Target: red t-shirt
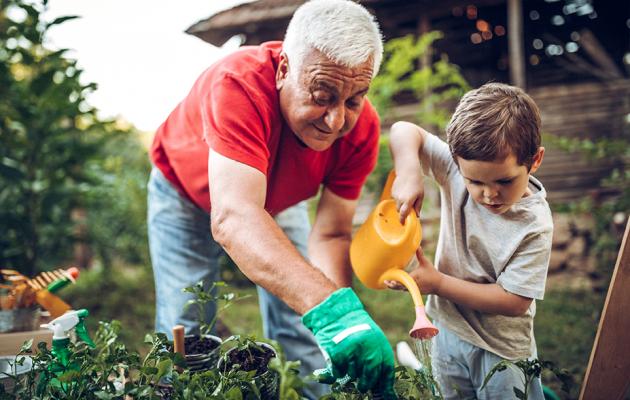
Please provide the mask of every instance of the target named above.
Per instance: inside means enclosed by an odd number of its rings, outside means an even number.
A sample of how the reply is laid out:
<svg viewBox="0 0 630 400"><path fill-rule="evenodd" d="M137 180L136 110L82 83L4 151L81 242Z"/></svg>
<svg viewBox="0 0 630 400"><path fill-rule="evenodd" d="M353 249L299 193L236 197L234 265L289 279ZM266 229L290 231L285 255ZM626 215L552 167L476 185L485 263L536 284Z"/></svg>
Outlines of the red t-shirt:
<svg viewBox="0 0 630 400"><path fill-rule="evenodd" d="M272 215L315 195L322 183L337 195L349 199L356 199L365 180L375 165L378 153L379 119L374 109L367 101L353 130L333 143L327 150L318 152L303 146L286 124L279 109L278 93L275 84L275 74L281 49L281 42L270 42L257 46L246 46L208 68L198 79L185 99L174 109L166 120L158 129L150 152L153 163L180 192L202 209L210 211L210 202L208 184L208 161L209 147L224 156L257 169L267 177L267 192L265 208Z"/></svg>

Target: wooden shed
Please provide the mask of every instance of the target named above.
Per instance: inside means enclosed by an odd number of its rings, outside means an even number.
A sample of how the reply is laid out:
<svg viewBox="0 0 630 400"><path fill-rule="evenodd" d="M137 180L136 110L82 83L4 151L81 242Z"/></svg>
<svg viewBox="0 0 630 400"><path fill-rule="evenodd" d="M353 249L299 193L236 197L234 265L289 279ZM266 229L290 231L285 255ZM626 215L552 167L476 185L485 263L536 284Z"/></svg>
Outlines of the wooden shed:
<svg viewBox="0 0 630 400"><path fill-rule="evenodd" d="M464 76L473 87L492 81L508 82L526 89L541 108L544 131L555 135L584 138L613 137L628 137L630 132L630 3L601 0L427 0L362 0L363 4L376 16L386 39L438 30L444 32L444 38L435 43L435 55L446 53L451 62L459 66ZM192 25L186 32L219 47L234 36L240 37L243 44L256 44L270 40L280 40L293 13L305 0L259 0L239 5L213 15ZM579 156L548 147L545 161L537 174L546 185L552 201L564 201L587 195L601 195L600 179L608 174L612 164L585 160ZM404 116L407 109L412 114L413 105L402 105L397 115Z"/></svg>

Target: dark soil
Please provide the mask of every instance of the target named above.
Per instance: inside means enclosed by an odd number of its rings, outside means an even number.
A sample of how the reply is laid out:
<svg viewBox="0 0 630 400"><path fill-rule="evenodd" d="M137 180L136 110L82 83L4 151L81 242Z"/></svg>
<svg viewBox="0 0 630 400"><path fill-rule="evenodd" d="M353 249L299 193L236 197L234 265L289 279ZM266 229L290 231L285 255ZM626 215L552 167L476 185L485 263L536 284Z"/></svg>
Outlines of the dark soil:
<svg viewBox="0 0 630 400"><path fill-rule="evenodd" d="M185 337L185 351L186 355L199 354L207 354L218 347L219 343L209 338L203 337L196 336L189 336Z"/></svg>
<svg viewBox="0 0 630 400"><path fill-rule="evenodd" d="M169 400L172 398L174 390L171 386L162 385L158 385L156 388L156 393L161 399L165 400Z"/></svg>
<svg viewBox="0 0 630 400"><path fill-rule="evenodd" d="M232 365L239 364L241 370L248 371L256 370L255 376L260 376L268 370L268 363L275 355L272 350L264 347L259 348L251 348L248 350L240 350L231 351L228 355L227 366L228 370Z"/></svg>

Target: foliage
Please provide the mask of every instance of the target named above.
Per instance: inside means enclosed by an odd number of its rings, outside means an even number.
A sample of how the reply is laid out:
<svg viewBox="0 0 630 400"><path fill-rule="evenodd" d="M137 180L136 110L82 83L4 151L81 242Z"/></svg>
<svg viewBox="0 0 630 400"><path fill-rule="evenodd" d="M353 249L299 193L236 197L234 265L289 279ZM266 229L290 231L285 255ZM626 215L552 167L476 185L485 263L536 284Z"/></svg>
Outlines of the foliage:
<svg viewBox="0 0 630 400"><path fill-rule="evenodd" d="M512 368L520 372L523 385L522 389L515 387L513 389L516 398L520 400L528 400L528 392L531 384L535 379L540 377L543 370L549 370L562 381L562 390L569 393L573 386L573 382L571 376L566 371L558 369L552 362L535 359L529 360L523 359L515 361L503 360L497 363L489 372L484 379L481 390L483 390L492 377L497 373Z"/></svg>
<svg viewBox="0 0 630 400"><path fill-rule="evenodd" d="M107 157L107 152L126 148L128 153L134 150L127 144L120 144L131 129L117 126L114 122L99 119L96 110L87 104L86 97L97 88L93 83L81 84L82 71L75 61L66 56L67 49L52 51L43 46L50 28L77 17L71 16L60 17L51 22L44 22L42 17L47 1L24 2L17 0L3 0L0 4L0 102L0 224L4 229L0 241L0 265L17 269L27 275L66 262L74 244L84 238L80 221L73 220L73 213L92 207L92 239L98 243L98 250L101 255L110 255L104 249L115 243L115 250L125 249L123 243L138 245L138 232L132 228L144 226L138 220L146 215L142 210L134 211L133 207L142 208L145 201L138 202L137 189L120 181L120 172L130 175L120 162L114 167L123 155ZM148 164L145 159L143 166L138 160L133 163L134 171L145 172ZM141 248L133 259L139 261L145 252ZM129 203L119 201L128 198Z"/></svg>
<svg viewBox="0 0 630 400"><path fill-rule="evenodd" d="M365 186L370 192L376 193L380 193L385 184L389 172L394 168L393 161L389 148L389 136L382 135L379 139L379 150L377 162L375 169L368 177Z"/></svg>
<svg viewBox="0 0 630 400"><path fill-rule="evenodd" d="M4 374L14 383L10 390L0 384L0 399L9 400L27 398L37 400L79 398L88 400L136 398L149 399L269 399L261 386L266 382L256 378L256 370L246 371L237 366L223 371L217 367L201 372L193 372L185 368L185 361L181 355L171 352L172 344L163 333L146 334L145 341L151 347L144 357L130 350L118 340L121 327L117 320L110 323L101 322L95 337L96 348L92 349L82 343L70 344L70 365L75 367L60 371L50 368L58 362L44 343L40 343L35 354L31 355L34 367L28 372L19 376ZM442 398L432 385L433 380L423 372L404 367L397 367L395 373L396 379L394 388L399 398L412 400ZM271 359L268 367L278 378L278 394L280 399L299 399L306 381L298 376L299 362L286 360L277 343L271 342L272 346L278 350L275 358ZM562 380L566 391L570 390L571 380L551 363L537 360L521 360L514 362L505 361L497 364L487 376L484 385L495 374L510 367L522 371L524 382L530 382L544 370L549 370ZM321 400L355 400L378 399L380 395L359 392L355 383L346 381L332 385L332 393L322 396ZM252 336L237 336L224 341L229 344L221 347L222 358L231 349L246 351L259 347L259 339ZM20 364L25 363L25 356L32 343L27 342L13 362ZM516 388L515 393L518 399L525 399L528 391ZM54 385L53 380L61 381L61 385Z"/></svg>
<svg viewBox="0 0 630 400"><path fill-rule="evenodd" d="M591 236L594 241L592 249L592 254L598 262L599 269L605 277L610 278L620 245L623 231L616 228L614 222L619 216L623 218L621 224L624 229L630 207L630 171L625 167L630 159L630 144L628 138L609 139L603 138L595 140L574 138L559 137L547 135L546 140L552 145L569 152L577 152L591 160L611 162L613 166L609 175L601 181L601 187L609 190L614 194L607 199L601 200L595 197L586 197L580 201L574 202L558 207L557 211L578 214L590 214L594 216L595 226ZM607 287L608 279L603 284Z"/></svg>
<svg viewBox="0 0 630 400"><path fill-rule="evenodd" d="M81 204L81 195L94 181L85 166L97 152L102 140L101 125L96 119L94 111L85 104L85 96L96 87L92 84L83 85L78 81L81 74L75 62L64 57L65 49L53 52L43 47L44 36L49 28L73 17L58 19L48 24L41 22L42 7L11 0L2 1L0 13L0 84L3 94L0 98L0 220L4 229L0 242L1 264L19 269L29 275L44 264L44 260L55 261L55 255L67 253L71 245L73 233L70 211Z"/></svg>
<svg viewBox="0 0 630 400"><path fill-rule="evenodd" d="M193 294L194 298L190 300L186 303L185 308L191 307L195 307L198 315L198 321L200 325L200 335L202 336L211 333L216 323L218 316L227 309L233 305L233 302L249 297L247 296L238 297L235 293L217 290L226 286L225 282L221 281L212 282L212 284L206 289L203 281L199 281L195 285L184 288L182 291ZM210 321L207 321L207 316L206 312L208 304L217 304L217 309Z"/></svg>
<svg viewBox="0 0 630 400"><path fill-rule="evenodd" d="M105 267L111 268L113 259L117 258L127 263L149 265L146 218L147 214L147 182L150 170L149 158L135 131L128 127L120 126L120 130L111 133L107 141L99 151L97 163L99 184L91 187L86 194L87 218L85 222L87 229L86 240Z"/></svg>
<svg viewBox="0 0 630 400"><path fill-rule="evenodd" d="M384 46L384 60L379 74L374 79L371 85L369 96L381 116L391 116L396 97L404 93L410 94L413 100L419 104L417 117L420 122L426 126L444 129L450 118L450 109L445 107L446 103L457 100L470 88L461 74L458 67L450 63L445 55L441 55L440 59L428 65L418 68L417 66L423 58L432 53L432 46L435 41L443 37L442 32L432 31L417 37L411 35L390 40Z"/></svg>
<svg viewBox="0 0 630 400"><path fill-rule="evenodd" d="M432 31L417 38L411 35L390 40L385 44L383 63L380 71L371 84L369 97L383 119L391 120L396 118L394 107L398 98L403 97L419 106L416 116L411 122L418 123L428 129L436 129L443 131L450 119L453 104L468 90L469 86L456 65L450 63L446 55L441 55L440 59L420 68L417 67L422 59L432 54L433 43L443 37L442 32ZM379 159L375 170L369 178L366 187L373 191L378 191L384 184L387 174L392 167L387 138L381 137Z"/></svg>

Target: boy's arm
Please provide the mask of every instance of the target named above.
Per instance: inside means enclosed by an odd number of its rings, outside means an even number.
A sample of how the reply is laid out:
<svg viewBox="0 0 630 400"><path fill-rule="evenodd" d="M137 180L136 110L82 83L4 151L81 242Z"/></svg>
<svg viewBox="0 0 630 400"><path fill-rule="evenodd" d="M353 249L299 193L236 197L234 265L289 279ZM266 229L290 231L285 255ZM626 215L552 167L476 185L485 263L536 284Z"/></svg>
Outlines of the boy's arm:
<svg viewBox="0 0 630 400"><path fill-rule="evenodd" d="M396 202L400 217L401 224L412 209L418 214L420 211L424 194L424 179L420 162L420 153L424 145L425 138L428 133L418 126L408 122L400 121L393 124L390 131L390 149L392 154L396 176L392 189L392 196Z"/></svg>
<svg viewBox="0 0 630 400"><path fill-rule="evenodd" d="M420 247L416 253L419 263L418 268L410 272L423 294L434 294L465 307L486 313L510 316L519 316L524 314L530 306L532 299L508 292L496 283L475 283L444 274L438 271L424 255ZM396 283L387 283L390 288L401 288Z"/></svg>

